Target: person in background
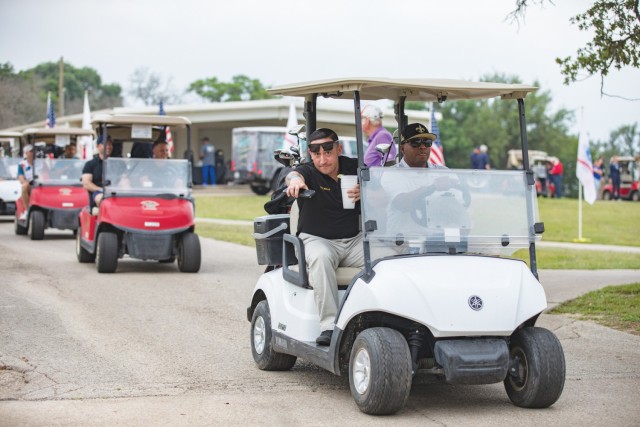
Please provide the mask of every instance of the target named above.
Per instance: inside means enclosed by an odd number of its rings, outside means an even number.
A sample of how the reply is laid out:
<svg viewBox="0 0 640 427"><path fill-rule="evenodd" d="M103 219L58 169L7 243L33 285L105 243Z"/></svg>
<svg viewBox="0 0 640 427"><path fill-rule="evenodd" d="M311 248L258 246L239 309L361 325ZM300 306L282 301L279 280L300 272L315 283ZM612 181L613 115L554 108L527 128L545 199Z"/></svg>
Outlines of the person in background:
<svg viewBox="0 0 640 427"><path fill-rule="evenodd" d="M593 173L595 186L597 195L599 191L602 183L602 179L604 175L604 171L603 167L604 159L600 156L593 164Z"/></svg>
<svg viewBox="0 0 640 427"><path fill-rule="evenodd" d="M77 149L75 143L70 143L65 146L63 154L59 157L62 159L72 159L76 158Z"/></svg>
<svg viewBox="0 0 640 427"><path fill-rule="evenodd" d="M203 182L203 186L207 186L208 184L214 186L216 185L215 156L215 148L207 136L201 139L202 145L200 151L200 159L202 160Z"/></svg>
<svg viewBox="0 0 640 427"><path fill-rule="evenodd" d="M562 187L563 167L562 163L559 159L555 159L552 164L549 174L550 174L550 178L555 187L554 192L556 198L561 198L563 194L562 191Z"/></svg>
<svg viewBox="0 0 640 427"><path fill-rule="evenodd" d="M396 148L393 142L393 135L382 126L382 122L383 114L380 108L374 105L368 105L363 108L361 113L362 127L363 132L368 136L368 146L365 153L364 162L367 166L383 166L383 160L393 160L396 156ZM391 144L388 154L384 155L375 148L380 144Z"/></svg>
<svg viewBox="0 0 640 427"><path fill-rule="evenodd" d="M112 137L108 137L105 142L105 139L104 135L100 135L97 141L97 146L98 154L85 163L82 173L82 183L84 188L89 192L90 198L90 203L91 207L98 206L103 198L103 184L102 182L103 166L104 159L110 155L113 148Z"/></svg>
<svg viewBox="0 0 640 427"><path fill-rule="evenodd" d="M315 196L309 199L297 199L300 213L297 232L304 245L310 283L314 290L315 300L320 318L321 335L317 337L316 344L323 346L330 345L338 304L338 295L336 270L339 266L363 268L364 262L362 236L359 227L360 204L356 203L355 209L343 209L340 175L357 175L358 160L341 155L342 147L336 133L332 129L322 128L313 132L309 137L308 151L312 161L300 165L286 176L287 196L297 198L303 189L315 190ZM355 203L360 200L360 186L356 186L346 192Z"/></svg>
<svg viewBox="0 0 640 427"><path fill-rule="evenodd" d="M620 200L621 175L619 164L617 156L612 156L610 161L609 168L609 176L611 181L612 187L612 195L611 200Z"/></svg>
<svg viewBox="0 0 640 427"><path fill-rule="evenodd" d="M488 148L485 144L481 144L479 148L480 156L479 154L480 160L480 169L490 170L491 168L490 161L488 153Z"/></svg>
<svg viewBox="0 0 640 427"><path fill-rule="evenodd" d="M18 179L22 187L21 194L21 198L24 204L25 208L28 208L31 188L31 182L34 178L34 160L35 154L33 145L29 144L24 147L23 152L24 158L18 165L18 169L17 173ZM26 219L27 210L21 214L20 219L22 220Z"/></svg>

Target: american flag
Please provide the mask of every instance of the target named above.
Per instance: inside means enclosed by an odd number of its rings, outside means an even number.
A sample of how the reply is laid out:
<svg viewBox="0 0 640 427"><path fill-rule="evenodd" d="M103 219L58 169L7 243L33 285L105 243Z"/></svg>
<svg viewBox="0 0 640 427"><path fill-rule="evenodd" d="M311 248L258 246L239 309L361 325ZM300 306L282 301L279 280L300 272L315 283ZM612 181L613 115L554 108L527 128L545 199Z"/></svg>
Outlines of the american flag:
<svg viewBox="0 0 640 427"><path fill-rule="evenodd" d="M444 166L445 162L442 145L440 141L439 130L434 111L433 107L431 107L431 133L436 134L437 138L432 145L429 160L430 163Z"/></svg>
<svg viewBox="0 0 640 427"><path fill-rule="evenodd" d="M52 102L51 99L51 94L52 93L48 92L47 107L47 114L45 123L45 127L47 128L51 128L55 127L55 115Z"/></svg>
<svg viewBox="0 0 640 427"><path fill-rule="evenodd" d="M166 140L168 144L169 148L169 156L170 158L173 154L174 150L174 146L171 131L169 126L165 127ZM161 99L159 106L159 115L163 116L167 114L165 112L164 109L163 102Z"/></svg>

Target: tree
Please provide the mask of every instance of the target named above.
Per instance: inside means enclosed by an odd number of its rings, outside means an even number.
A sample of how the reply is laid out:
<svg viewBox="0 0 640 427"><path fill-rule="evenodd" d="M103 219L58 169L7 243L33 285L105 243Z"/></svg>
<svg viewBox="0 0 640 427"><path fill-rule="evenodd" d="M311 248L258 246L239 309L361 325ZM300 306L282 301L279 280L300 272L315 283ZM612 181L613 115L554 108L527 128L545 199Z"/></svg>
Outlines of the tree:
<svg viewBox="0 0 640 427"><path fill-rule="evenodd" d="M44 120L46 113L46 105L40 98L38 94L39 90L39 79L25 79L19 76L14 72L13 67L10 63L0 64L0 129L16 126L21 124L33 122L40 119Z"/></svg>
<svg viewBox="0 0 640 427"><path fill-rule="evenodd" d="M234 75L231 82L223 82L214 77L198 80L191 83L188 89L189 92L194 92L203 98L212 102L244 101L251 100L269 99L273 97L267 91L265 86L257 79L252 79L245 75Z"/></svg>
<svg viewBox="0 0 640 427"><path fill-rule="evenodd" d="M72 114L82 112L85 91L89 92L90 103L93 110L122 106L121 86L117 84L103 84L101 77L95 69L88 67L77 68L66 62L63 65L64 78L65 114ZM31 69L19 73L19 75L27 79L36 77L42 81L39 93L41 99L46 100L47 92L51 92L53 101L56 106L59 98L58 88L59 62L42 63Z"/></svg>
<svg viewBox="0 0 640 427"><path fill-rule="evenodd" d="M135 98L141 100L146 105L157 105L162 101L169 103L178 103L180 99L172 85L172 79L167 77L166 81L160 74L152 72L146 67L141 67L136 69L130 78L130 82L131 86L128 93Z"/></svg>
<svg viewBox="0 0 640 427"><path fill-rule="evenodd" d="M625 67L640 68L640 17L639 6L640 0L596 0L588 10L571 18L571 23L578 26L580 30L584 31L593 29L595 33L593 39L577 51L575 57L556 58L556 62L561 66L561 73L564 77L564 83L569 84L578 80L580 71L586 71L588 75L600 75L602 95L615 96L604 93L604 80L613 67L619 70ZM542 5L546 0L516 0L516 9L508 16L513 20L519 21L525 14L527 8L531 3Z"/></svg>

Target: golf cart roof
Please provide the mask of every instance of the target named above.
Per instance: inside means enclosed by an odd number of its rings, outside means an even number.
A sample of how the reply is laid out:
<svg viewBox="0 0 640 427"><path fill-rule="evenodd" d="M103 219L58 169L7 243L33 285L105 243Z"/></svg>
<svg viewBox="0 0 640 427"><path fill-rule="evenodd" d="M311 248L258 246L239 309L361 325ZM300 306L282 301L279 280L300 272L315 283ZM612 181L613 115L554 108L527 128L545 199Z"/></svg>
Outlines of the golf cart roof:
<svg viewBox="0 0 640 427"><path fill-rule="evenodd" d="M292 96L303 96L315 94L338 98L344 95L359 91L361 99L369 100L386 99L396 100L405 95L407 101L419 101L430 102L446 100L473 99L493 98L499 96L506 99L514 99L525 98L527 94L536 91L538 87L520 84L511 84L484 82L473 82L449 79L399 79L377 78L342 78L298 83L279 86L269 89L269 92L275 95Z"/></svg>
<svg viewBox="0 0 640 427"><path fill-rule="evenodd" d="M143 115L126 115L100 114L94 116L91 122L93 127L104 124L120 126L130 126L134 124L139 125L166 126L179 127L191 126L191 122L189 119L177 116Z"/></svg>
<svg viewBox="0 0 640 427"><path fill-rule="evenodd" d="M43 138L47 138L54 137L57 135L82 136L93 136L96 134L91 130L80 128L75 128L55 127L53 128L30 128L25 130L22 135L26 137Z"/></svg>
<svg viewBox="0 0 640 427"><path fill-rule="evenodd" d="M0 131L0 139L4 139L21 138L23 134L21 132L5 131Z"/></svg>

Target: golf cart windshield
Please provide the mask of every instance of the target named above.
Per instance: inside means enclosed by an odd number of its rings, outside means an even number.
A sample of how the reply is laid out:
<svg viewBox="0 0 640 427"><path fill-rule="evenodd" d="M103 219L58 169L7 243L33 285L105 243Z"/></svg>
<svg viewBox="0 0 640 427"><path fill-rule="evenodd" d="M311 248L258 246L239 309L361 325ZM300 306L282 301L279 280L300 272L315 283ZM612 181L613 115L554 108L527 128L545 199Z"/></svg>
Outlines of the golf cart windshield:
<svg viewBox="0 0 640 427"><path fill-rule="evenodd" d="M533 224L538 221L538 213L536 195L527 184L525 172L521 171L483 171L388 167L370 169L370 180L362 182L364 223L366 230L363 237L370 243L372 261L389 256L424 253L474 253L490 255L510 255L517 250L529 247L536 237L533 233ZM527 197L533 205L533 216L529 218L521 213L527 212Z"/></svg>
<svg viewBox="0 0 640 427"><path fill-rule="evenodd" d="M17 179L17 175L18 165L21 159L19 158L2 157L4 158L0 158L0 180L13 180Z"/></svg>
<svg viewBox="0 0 640 427"><path fill-rule="evenodd" d="M39 184L46 185L81 185L82 171L86 160L78 159L63 159L39 158L34 162L36 174L35 179Z"/></svg>
<svg viewBox="0 0 640 427"><path fill-rule="evenodd" d="M191 193L188 185L191 181L191 172L188 160L160 159L114 158L108 158L105 162L105 195L145 195L172 194L182 197L188 197Z"/></svg>

